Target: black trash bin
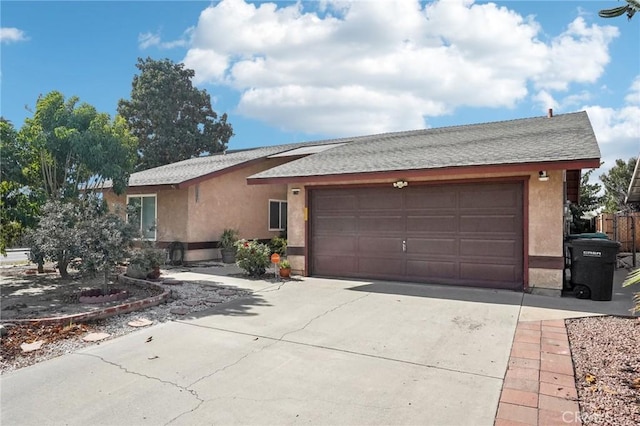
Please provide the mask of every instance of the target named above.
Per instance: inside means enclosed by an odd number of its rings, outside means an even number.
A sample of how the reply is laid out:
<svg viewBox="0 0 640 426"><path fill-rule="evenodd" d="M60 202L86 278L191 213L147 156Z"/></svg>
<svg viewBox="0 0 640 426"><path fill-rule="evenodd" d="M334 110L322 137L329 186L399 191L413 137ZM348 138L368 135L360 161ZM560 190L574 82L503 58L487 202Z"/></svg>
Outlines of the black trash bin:
<svg viewBox="0 0 640 426"><path fill-rule="evenodd" d="M599 301L610 301L612 297L613 278L616 261L616 257L620 247L619 242L596 238L588 239L576 239L571 242L571 285L577 298L590 298Z"/></svg>

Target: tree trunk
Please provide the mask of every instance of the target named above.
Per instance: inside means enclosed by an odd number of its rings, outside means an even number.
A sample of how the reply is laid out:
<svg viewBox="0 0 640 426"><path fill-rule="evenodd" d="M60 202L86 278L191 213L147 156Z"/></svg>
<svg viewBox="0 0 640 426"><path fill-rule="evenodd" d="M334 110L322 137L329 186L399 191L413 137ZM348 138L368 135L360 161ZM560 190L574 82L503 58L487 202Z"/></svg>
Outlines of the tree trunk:
<svg viewBox="0 0 640 426"><path fill-rule="evenodd" d="M37 262L37 272L41 274L44 273L44 261L43 259L39 259Z"/></svg>
<svg viewBox="0 0 640 426"><path fill-rule="evenodd" d="M58 267L60 274L61 278L65 279L69 278L69 273L68 275L67 267L69 262L65 255L64 256L64 252L60 252L58 256Z"/></svg>

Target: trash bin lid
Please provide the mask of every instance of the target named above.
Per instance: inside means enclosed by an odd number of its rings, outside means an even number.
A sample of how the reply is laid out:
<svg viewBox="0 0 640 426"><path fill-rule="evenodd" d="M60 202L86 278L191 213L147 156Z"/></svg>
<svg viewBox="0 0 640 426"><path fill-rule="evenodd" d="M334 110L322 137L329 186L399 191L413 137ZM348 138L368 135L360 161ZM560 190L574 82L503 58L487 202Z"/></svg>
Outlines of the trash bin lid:
<svg viewBox="0 0 640 426"><path fill-rule="evenodd" d="M572 241L572 245L575 247L580 246L597 247L613 249L613 248L618 249L622 245L616 241L606 240L598 238L580 238Z"/></svg>
<svg viewBox="0 0 640 426"><path fill-rule="evenodd" d="M607 240L608 238L607 234L600 232L596 232L594 233L570 234L566 236L568 240L583 239L587 238L592 239L603 239Z"/></svg>

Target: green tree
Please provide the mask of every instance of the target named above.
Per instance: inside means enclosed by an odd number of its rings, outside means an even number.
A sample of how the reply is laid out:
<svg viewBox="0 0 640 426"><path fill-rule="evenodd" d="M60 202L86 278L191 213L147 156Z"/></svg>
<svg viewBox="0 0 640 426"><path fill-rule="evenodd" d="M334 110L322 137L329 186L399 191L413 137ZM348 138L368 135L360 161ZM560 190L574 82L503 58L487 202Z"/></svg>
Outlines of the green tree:
<svg viewBox="0 0 640 426"><path fill-rule="evenodd" d="M78 97L72 97L66 100L60 92L54 91L38 99L34 116L27 119L18 136L35 152L34 158L38 165L32 165L31 170L40 172L38 177L31 176L31 181L39 181L39 185L43 188L48 199L77 199L82 185L86 193L101 187L105 180L111 180L115 192L119 194L125 191L129 176L135 166L137 140L128 130L125 120L118 116L112 121L107 113L98 113L94 107L86 103L78 104Z"/></svg>
<svg viewBox="0 0 640 426"><path fill-rule="evenodd" d="M79 255L78 231L77 225L80 221L81 204L102 187L106 180L111 180L113 191L120 195L125 190L136 160L137 139L129 131L125 119L117 116L112 121L107 113L98 113L94 107L85 103L80 104L77 96L66 99L60 92L54 91L38 98L33 116L27 119L17 135L18 145L21 149L23 162L20 166L24 180L20 192L24 194L43 194L39 203L48 200L37 228L30 235L32 260L37 261L41 270L43 259L56 260L61 276L66 277L69 261Z"/></svg>
<svg viewBox="0 0 640 426"><path fill-rule="evenodd" d="M636 12L640 10L640 0L625 0L627 4L616 8L600 10L598 14L603 18L611 18L620 16L626 13L629 20L633 17Z"/></svg>
<svg viewBox="0 0 640 426"><path fill-rule="evenodd" d="M613 213L620 211L633 211L638 210L638 206L634 204L625 204L626 195L631 181L636 163L636 158L634 157L625 162L623 159L617 159L615 164L607 173L602 175L600 178L604 186L604 203L606 212Z"/></svg>
<svg viewBox="0 0 640 426"><path fill-rule="evenodd" d="M0 161L2 165L0 173L0 254L6 255L6 248L20 243L23 236L27 229L31 228L36 224L39 207L42 202L41 191L28 187L28 173L31 153L26 145L21 144L16 131L10 122L0 117Z"/></svg>
<svg viewBox="0 0 640 426"><path fill-rule="evenodd" d="M137 170L143 170L199 156L204 154L223 151L233 134L232 126L227 121L227 115L223 114L220 118L212 108L209 93L194 87L191 81L195 74L193 70L185 68L183 64L177 64L168 59L158 60L139 58L136 66L141 73L133 76L131 100L119 100L118 113L126 119L134 135L138 137L139 142Z"/></svg>
<svg viewBox="0 0 640 426"><path fill-rule="evenodd" d="M571 211L575 228L572 232L585 232L585 224L582 218L585 214L596 210L602 206L604 197L600 194L602 187L599 183L590 183L590 178L595 169L591 169L582 175L579 190L579 204L571 204Z"/></svg>
<svg viewBox="0 0 640 426"><path fill-rule="evenodd" d="M109 212L105 202L95 196L82 205L80 222L76 227L78 231L78 240L77 244L81 261L79 265L80 270L93 276L102 273L104 278L104 290L106 294L109 277L118 263L129 257L133 239L138 236L136 228L125 222L119 215Z"/></svg>
<svg viewBox="0 0 640 426"><path fill-rule="evenodd" d="M81 220L80 204L72 201L48 200L42 208L42 214L38 224L28 235L32 253L32 260L38 261L42 259L55 260L60 274L62 278L68 278L68 266L71 260L80 255L80 233L78 226Z"/></svg>

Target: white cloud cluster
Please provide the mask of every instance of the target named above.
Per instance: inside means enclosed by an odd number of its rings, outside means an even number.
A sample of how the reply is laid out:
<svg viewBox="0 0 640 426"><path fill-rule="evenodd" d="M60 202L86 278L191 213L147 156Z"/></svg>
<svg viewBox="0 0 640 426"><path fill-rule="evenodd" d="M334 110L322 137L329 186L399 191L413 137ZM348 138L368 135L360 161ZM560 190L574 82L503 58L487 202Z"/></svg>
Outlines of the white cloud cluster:
<svg viewBox="0 0 640 426"><path fill-rule="evenodd" d="M161 35L160 31L154 32L156 33L148 32L139 34L138 39L138 45L141 50L147 49L151 47L157 47L161 49L170 49L178 47L182 47L187 46L188 42L186 37L191 29L188 29L185 33L182 38L173 41L165 42L161 41Z"/></svg>
<svg viewBox="0 0 640 426"><path fill-rule="evenodd" d="M640 73L635 78L625 98L625 104L619 108L615 108L592 105L583 106L582 109L587 111L597 139L599 141L604 164L601 171L606 171L613 165L618 158L626 160L631 157L637 157L640 153Z"/></svg>
<svg viewBox="0 0 640 426"><path fill-rule="evenodd" d="M23 30L17 28L9 27L2 27L0 30L0 43L10 43L29 40L28 38Z"/></svg>
<svg viewBox="0 0 640 426"><path fill-rule="evenodd" d="M273 3L248 3L243 0L223 0L204 9L190 35L189 49L184 59L186 66L196 71L196 82L226 85L240 92L239 113L288 130L335 135L362 134L424 127L426 118L452 113L458 107L514 107L529 98L540 103L540 111L555 105L579 105L589 100L586 91L555 102L554 96L564 94L572 85L596 82L609 61L609 44L619 34L615 26L588 25L580 15L560 34L545 41L536 19L492 3L476 4L471 0L442 0L424 4L417 0L357 1L352 2L324 0L308 11L299 1L280 8ZM140 39L148 46L161 44L154 33Z"/></svg>

